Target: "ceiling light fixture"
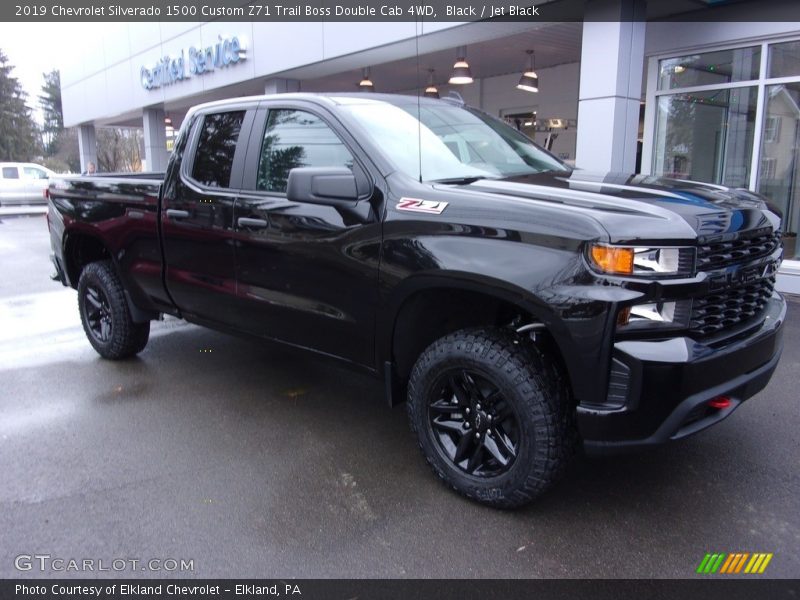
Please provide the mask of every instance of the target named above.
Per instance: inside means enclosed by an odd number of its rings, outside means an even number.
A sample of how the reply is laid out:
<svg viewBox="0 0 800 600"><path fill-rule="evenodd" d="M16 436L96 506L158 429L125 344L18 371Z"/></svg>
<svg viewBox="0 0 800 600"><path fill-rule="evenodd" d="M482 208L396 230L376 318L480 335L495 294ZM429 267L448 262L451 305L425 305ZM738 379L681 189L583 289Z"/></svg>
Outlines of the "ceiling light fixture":
<svg viewBox="0 0 800 600"><path fill-rule="evenodd" d="M473 79L469 65L466 59L466 46L462 46L457 48L457 59L454 64L449 83L452 84L460 85L473 83Z"/></svg>
<svg viewBox="0 0 800 600"><path fill-rule="evenodd" d="M428 71L429 73L427 86L423 94L427 97L434 98L438 99L440 97L438 89L435 85L434 80L434 69L429 69Z"/></svg>
<svg viewBox="0 0 800 600"><path fill-rule="evenodd" d="M539 83L538 76L534 69L534 50L527 50L525 54L528 54L528 65L526 70L521 77L516 87L521 90L535 93L539 91Z"/></svg>
<svg viewBox="0 0 800 600"><path fill-rule="evenodd" d="M370 77L370 67L365 67L362 71L362 78L358 85L361 91L374 92L374 85Z"/></svg>

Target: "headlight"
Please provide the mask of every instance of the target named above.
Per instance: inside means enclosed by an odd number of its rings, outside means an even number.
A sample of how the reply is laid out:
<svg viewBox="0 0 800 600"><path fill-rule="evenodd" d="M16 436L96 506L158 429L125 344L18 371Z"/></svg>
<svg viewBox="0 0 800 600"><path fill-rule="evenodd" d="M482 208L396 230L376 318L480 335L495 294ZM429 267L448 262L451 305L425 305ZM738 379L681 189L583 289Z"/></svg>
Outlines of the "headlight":
<svg viewBox="0 0 800 600"><path fill-rule="evenodd" d="M603 273L621 275L637 275L659 277L692 276L694 271L695 249L691 247L628 247L599 244L591 244L589 251L589 259L593 268Z"/></svg>
<svg viewBox="0 0 800 600"><path fill-rule="evenodd" d="M617 323L618 329L626 331L642 328L652 329L657 328L667 328L672 329L688 327L691 313L692 300L678 300L680 301L659 302L634 305L622 308L618 314Z"/></svg>

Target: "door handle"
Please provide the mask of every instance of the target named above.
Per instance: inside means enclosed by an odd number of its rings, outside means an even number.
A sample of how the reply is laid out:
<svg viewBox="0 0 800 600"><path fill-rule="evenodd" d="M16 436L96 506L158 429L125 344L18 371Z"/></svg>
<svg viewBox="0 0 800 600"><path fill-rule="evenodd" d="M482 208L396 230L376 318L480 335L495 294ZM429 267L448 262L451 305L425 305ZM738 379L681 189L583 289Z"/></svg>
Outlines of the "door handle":
<svg viewBox="0 0 800 600"><path fill-rule="evenodd" d="M183 210L171 209L167 209L166 214L169 218L176 219L188 218L190 216L188 211Z"/></svg>
<svg viewBox="0 0 800 600"><path fill-rule="evenodd" d="M237 223L239 227L267 228L268 222L263 219L241 217L237 219Z"/></svg>

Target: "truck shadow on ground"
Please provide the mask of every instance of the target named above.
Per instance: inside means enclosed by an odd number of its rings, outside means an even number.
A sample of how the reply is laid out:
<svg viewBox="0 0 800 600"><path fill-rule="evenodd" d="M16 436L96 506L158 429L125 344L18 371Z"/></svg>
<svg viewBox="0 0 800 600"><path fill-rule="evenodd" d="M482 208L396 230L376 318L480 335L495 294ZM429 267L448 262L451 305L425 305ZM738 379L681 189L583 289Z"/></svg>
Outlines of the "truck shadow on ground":
<svg viewBox="0 0 800 600"><path fill-rule="evenodd" d="M193 395L195 416L209 397L215 406L227 415L226 428L246 427L281 436L304 443L303 453L322 458L337 472L355 473L364 489L372 488L384 495L395 489L399 498L387 499L388 504L401 499L410 485L441 495L442 501L462 500L441 486L427 467L408 428L404 405L390 409L384 404L382 385L367 375L342 367L340 363L274 344L242 339L192 327L154 339L141 358L121 368L145 369L152 374L151 361L172 372L171 381L190 381L204 393ZM592 459L579 452L562 481L535 504L513 513L519 519L591 504L605 505L616 511L631 507L643 511L681 495L687 486L695 493L710 486L721 455L730 460L745 459L750 452L746 436L733 447L721 446L712 431L700 436L636 454ZM472 510L481 511L485 508L468 503ZM168 393L172 383L159 393ZM369 474L377 476L372 486ZM113 391L104 401L115 398ZM314 489L302 491L314 495Z"/></svg>

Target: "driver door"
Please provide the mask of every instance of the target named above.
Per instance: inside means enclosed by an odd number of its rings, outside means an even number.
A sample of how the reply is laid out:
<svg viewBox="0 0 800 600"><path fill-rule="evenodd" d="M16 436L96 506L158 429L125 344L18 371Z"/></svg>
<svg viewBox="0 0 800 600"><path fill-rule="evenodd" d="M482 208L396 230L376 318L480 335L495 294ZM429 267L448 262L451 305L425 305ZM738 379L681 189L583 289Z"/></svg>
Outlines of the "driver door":
<svg viewBox="0 0 800 600"><path fill-rule="evenodd" d="M241 319L240 326L261 335L363 364L373 366L381 223L372 206L372 179L368 186L369 192L353 209L289 201L285 195L289 170L296 167L346 167L366 175L365 158L360 155L345 132L339 129L317 107L299 104L262 104L251 138L241 192L234 205L234 225L236 237L237 318Z"/></svg>

